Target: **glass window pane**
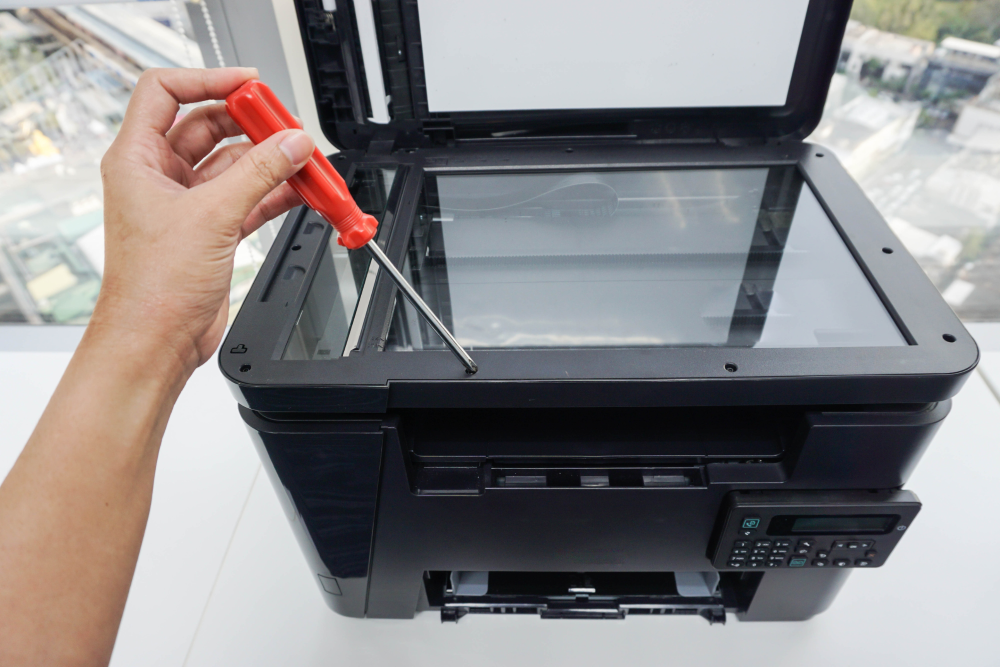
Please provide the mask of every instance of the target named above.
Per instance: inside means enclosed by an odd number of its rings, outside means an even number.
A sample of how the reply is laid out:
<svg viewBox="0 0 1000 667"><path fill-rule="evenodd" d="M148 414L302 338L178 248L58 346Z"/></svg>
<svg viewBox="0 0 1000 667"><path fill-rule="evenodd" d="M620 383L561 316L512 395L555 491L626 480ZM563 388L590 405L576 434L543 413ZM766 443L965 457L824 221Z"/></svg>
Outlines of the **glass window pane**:
<svg viewBox="0 0 1000 667"><path fill-rule="evenodd" d="M84 324L89 320L100 286L104 265L103 192L98 163L116 135L138 76L148 67L204 67L189 10L195 11L198 25L205 30L204 4L189 4L179 0L151 0L140 2L71 5L0 12L0 323ZM238 247L231 287L229 317L232 321L253 281L281 221L276 220L248 237ZM195 104L180 109L179 117L189 113Z"/></svg>
<svg viewBox="0 0 1000 667"><path fill-rule="evenodd" d="M901 335L796 167L672 170L610 172L427 176L404 268L407 277L464 346L471 348L702 346L817 347L905 345ZM406 301L398 300L386 350L439 349L444 345Z"/></svg>
<svg viewBox="0 0 1000 667"><path fill-rule="evenodd" d="M830 87L822 120L808 140L824 145L839 158L959 316L965 321L995 321L1000 318L1000 113L1000 31L995 4L981 0L913 5L900 14L882 11L890 2L856 2L843 40L837 70Z"/></svg>

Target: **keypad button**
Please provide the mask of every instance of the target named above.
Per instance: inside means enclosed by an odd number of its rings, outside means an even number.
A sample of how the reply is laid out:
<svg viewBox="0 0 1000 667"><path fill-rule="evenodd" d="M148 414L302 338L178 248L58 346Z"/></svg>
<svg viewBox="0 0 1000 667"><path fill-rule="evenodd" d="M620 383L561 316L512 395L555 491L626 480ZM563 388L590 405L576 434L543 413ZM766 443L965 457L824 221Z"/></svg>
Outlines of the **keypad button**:
<svg viewBox="0 0 1000 667"><path fill-rule="evenodd" d="M782 547L786 548L791 546L791 541L789 540L775 540L774 542L774 546L777 547Z"/></svg>
<svg viewBox="0 0 1000 667"><path fill-rule="evenodd" d="M825 559L829 557L829 551L820 549L816 553L816 557L819 559Z"/></svg>
<svg viewBox="0 0 1000 667"><path fill-rule="evenodd" d="M847 544L847 541L835 541L832 548L835 549L841 549L846 548Z"/></svg>
<svg viewBox="0 0 1000 667"><path fill-rule="evenodd" d="M829 565L828 561L824 559L816 559L812 561L812 566L817 567L825 567Z"/></svg>
<svg viewBox="0 0 1000 667"><path fill-rule="evenodd" d="M747 560L747 557L742 555L733 555L728 559L731 561L738 561L742 562Z"/></svg>
<svg viewBox="0 0 1000 667"><path fill-rule="evenodd" d="M738 532L740 536L747 537L753 536L756 532L756 530L752 529L740 529Z"/></svg>
<svg viewBox="0 0 1000 667"><path fill-rule="evenodd" d="M815 540L811 539L800 539L797 544L798 547L811 548L815 545Z"/></svg>
<svg viewBox="0 0 1000 667"><path fill-rule="evenodd" d="M733 549L731 553L734 555L748 555L749 551L748 549L742 548L740 549Z"/></svg>
<svg viewBox="0 0 1000 667"><path fill-rule="evenodd" d="M769 561L773 561L782 562L785 560L784 556L778 555L772 555L767 557L768 562Z"/></svg>
<svg viewBox="0 0 1000 667"><path fill-rule="evenodd" d="M745 562L731 560L727 563L727 567L737 569L743 568L745 566Z"/></svg>
<svg viewBox="0 0 1000 667"><path fill-rule="evenodd" d="M771 568L780 567L783 565L783 560L770 560L766 562L766 566Z"/></svg>
<svg viewBox="0 0 1000 667"><path fill-rule="evenodd" d="M860 542L848 541L846 547L851 550L856 550L861 548Z"/></svg>
<svg viewBox="0 0 1000 667"><path fill-rule="evenodd" d="M878 552L874 550L869 550L864 553L865 557L870 559L875 557L876 556Z"/></svg>
<svg viewBox="0 0 1000 667"><path fill-rule="evenodd" d="M851 563L849 559L833 559L833 565L837 567L849 567Z"/></svg>
<svg viewBox="0 0 1000 667"><path fill-rule="evenodd" d="M752 554L757 555L766 555L771 552L770 551L769 549L763 548L756 548L752 550Z"/></svg>
<svg viewBox="0 0 1000 667"><path fill-rule="evenodd" d="M758 548L770 548L772 543L768 540L758 540L754 542L754 546Z"/></svg>
<svg viewBox="0 0 1000 667"><path fill-rule="evenodd" d="M798 546L793 551L794 554L801 555L806 555L810 553L810 548Z"/></svg>
<svg viewBox="0 0 1000 667"><path fill-rule="evenodd" d="M776 548L771 551L772 554L780 555L784 555L788 553L790 549L786 548Z"/></svg>
<svg viewBox="0 0 1000 667"><path fill-rule="evenodd" d="M746 548L750 546L750 541L744 540L738 540L733 543L733 548Z"/></svg>
<svg viewBox="0 0 1000 667"><path fill-rule="evenodd" d="M870 549L874 547L874 541L872 540L867 540L863 541L860 541L859 544L861 549Z"/></svg>
<svg viewBox="0 0 1000 667"><path fill-rule="evenodd" d="M749 560L752 562L762 562L765 560L765 556L759 555L761 556L750 556Z"/></svg>
<svg viewBox="0 0 1000 667"><path fill-rule="evenodd" d="M804 567L807 562L806 558L793 557L789 559L789 567Z"/></svg>
<svg viewBox="0 0 1000 667"><path fill-rule="evenodd" d="M855 566L860 567L867 567L871 565L871 560L867 559L857 559L855 562Z"/></svg>
<svg viewBox="0 0 1000 667"><path fill-rule="evenodd" d="M743 529L748 529L755 530L759 528L761 520L759 517L746 517L742 520L741 527Z"/></svg>
<svg viewBox="0 0 1000 667"><path fill-rule="evenodd" d="M760 561L751 561L747 563L747 567L752 568L760 568L764 566L764 562Z"/></svg>

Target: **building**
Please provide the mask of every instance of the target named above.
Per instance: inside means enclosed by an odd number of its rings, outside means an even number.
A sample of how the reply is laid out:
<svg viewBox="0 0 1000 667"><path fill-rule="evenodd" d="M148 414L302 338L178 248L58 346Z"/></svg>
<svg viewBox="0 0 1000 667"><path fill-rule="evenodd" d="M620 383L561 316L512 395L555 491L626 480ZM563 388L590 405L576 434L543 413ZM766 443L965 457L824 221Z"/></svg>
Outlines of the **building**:
<svg viewBox="0 0 1000 667"><path fill-rule="evenodd" d="M992 77L979 95L963 107L949 137L949 142L957 145L976 150L1000 153L1000 73Z"/></svg>
<svg viewBox="0 0 1000 667"><path fill-rule="evenodd" d="M859 78L878 78L887 83L899 83L901 87L910 87L919 80L923 74L930 56L934 53L935 47L933 42L882 31L864 25L851 19L848 23L841 49L839 69L849 75Z"/></svg>
<svg viewBox="0 0 1000 667"><path fill-rule="evenodd" d="M921 78L920 87L926 89L933 97L977 95L982 91L990 78L1000 72L1000 46L971 41L954 37L947 37L930 57L926 69Z"/></svg>

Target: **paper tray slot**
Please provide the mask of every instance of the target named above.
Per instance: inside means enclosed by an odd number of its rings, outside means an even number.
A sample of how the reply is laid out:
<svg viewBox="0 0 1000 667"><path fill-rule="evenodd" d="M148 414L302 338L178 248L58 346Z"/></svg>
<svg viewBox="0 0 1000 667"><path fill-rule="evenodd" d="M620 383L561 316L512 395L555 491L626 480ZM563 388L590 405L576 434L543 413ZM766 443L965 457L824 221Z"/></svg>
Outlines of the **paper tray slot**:
<svg viewBox="0 0 1000 667"><path fill-rule="evenodd" d="M575 619L623 619L630 615L700 615L711 622L725 622L726 607L738 598L749 601L760 578L757 574L740 577L724 577L717 587L702 597L685 596L679 592L675 573L671 572L452 572L430 571L423 576L429 606L441 609L442 620L456 621L467 613L532 614L542 618ZM467 579L474 580L474 587L461 584ZM737 595L736 588L747 589L744 594ZM738 603L735 608L738 612L742 608Z"/></svg>
<svg viewBox="0 0 1000 667"><path fill-rule="evenodd" d="M606 460L627 458L660 461L662 465L719 461L781 460L803 414L803 409L762 407L697 408L554 409L511 410L503 409L431 409L403 412L401 426L414 459L428 464L435 460L471 463L487 459L530 460Z"/></svg>

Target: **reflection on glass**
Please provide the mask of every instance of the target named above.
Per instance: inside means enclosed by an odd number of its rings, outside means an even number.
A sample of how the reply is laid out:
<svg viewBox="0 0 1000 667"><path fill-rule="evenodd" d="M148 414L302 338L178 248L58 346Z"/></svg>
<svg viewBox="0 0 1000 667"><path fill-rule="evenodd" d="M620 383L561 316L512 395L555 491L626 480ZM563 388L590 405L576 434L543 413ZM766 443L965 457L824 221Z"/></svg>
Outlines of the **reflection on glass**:
<svg viewBox="0 0 1000 667"><path fill-rule="evenodd" d="M403 271L464 347L480 348L699 346L786 347L891 346L906 343L796 167L478 175L427 175ZM443 343L406 301L397 299L386 350L442 349Z"/></svg>
<svg viewBox="0 0 1000 667"><path fill-rule="evenodd" d="M285 360L304 360L337 358L343 355L351 333L355 312L365 290L370 294L377 270L366 249L349 250L337 244L337 235L332 233L324 250L301 312L282 356ZM361 210L381 220L396 172L392 169L358 167L349 189Z"/></svg>

